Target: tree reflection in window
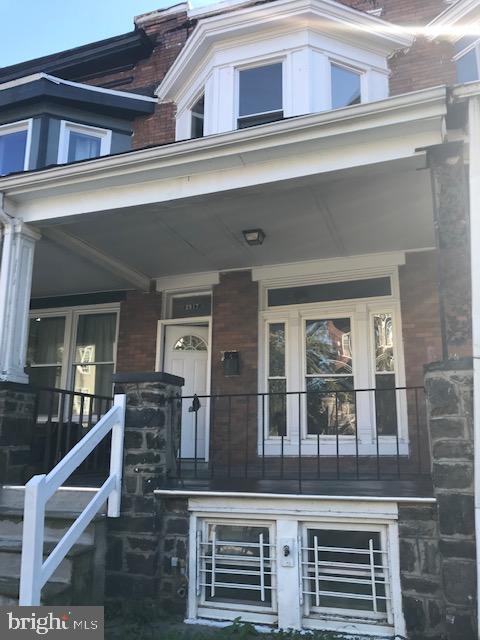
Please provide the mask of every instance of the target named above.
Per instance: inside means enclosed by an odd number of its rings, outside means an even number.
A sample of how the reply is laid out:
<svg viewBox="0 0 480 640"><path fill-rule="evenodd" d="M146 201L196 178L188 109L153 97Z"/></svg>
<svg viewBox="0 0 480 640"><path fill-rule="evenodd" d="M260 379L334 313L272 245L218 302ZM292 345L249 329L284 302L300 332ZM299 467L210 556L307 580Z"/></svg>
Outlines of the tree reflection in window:
<svg viewBox="0 0 480 640"><path fill-rule="evenodd" d="M307 410L308 417L307 424L309 434L334 435L338 433L342 435L351 435L355 433L356 426L354 393L348 392L354 389L351 332L351 318L337 318L335 319L307 320L306 325L305 341L306 369Z"/></svg>
<svg viewBox="0 0 480 640"><path fill-rule="evenodd" d="M193 335L186 335L181 338L175 343L174 347L174 351L206 351L207 347L206 342L201 338L197 336Z"/></svg>

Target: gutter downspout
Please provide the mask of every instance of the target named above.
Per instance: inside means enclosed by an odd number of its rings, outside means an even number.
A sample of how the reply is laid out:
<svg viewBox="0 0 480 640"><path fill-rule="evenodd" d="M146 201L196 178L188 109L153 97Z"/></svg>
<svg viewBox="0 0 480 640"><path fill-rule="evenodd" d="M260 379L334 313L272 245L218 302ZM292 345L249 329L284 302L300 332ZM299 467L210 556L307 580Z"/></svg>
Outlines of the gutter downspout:
<svg viewBox="0 0 480 640"><path fill-rule="evenodd" d="M474 404L473 413L474 451L474 493L475 529L477 568L477 623L478 635L480 639L480 96L470 98L468 107L469 139L469 185L470 209L471 261L472 320L473 388L473 398Z"/></svg>

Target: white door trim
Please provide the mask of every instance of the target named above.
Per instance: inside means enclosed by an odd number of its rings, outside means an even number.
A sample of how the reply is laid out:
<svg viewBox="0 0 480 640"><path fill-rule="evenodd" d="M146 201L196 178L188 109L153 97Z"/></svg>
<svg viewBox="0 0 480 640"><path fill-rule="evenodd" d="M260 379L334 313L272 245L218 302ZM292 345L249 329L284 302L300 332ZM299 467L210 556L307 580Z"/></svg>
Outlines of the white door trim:
<svg viewBox="0 0 480 640"><path fill-rule="evenodd" d="M212 346L212 320L211 316L203 316L199 317L193 317L174 319L167 319L159 320L157 326L155 371L163 371L165 352L164 346L165 344L165 335L166 327L170 326L198 324L207 327L208 331L207 371L206 382L206 395L210 397L211 391ZM207 399L205 406L207 418L205 428L205 461L209 461L210 427L210 399Z"/></svg>

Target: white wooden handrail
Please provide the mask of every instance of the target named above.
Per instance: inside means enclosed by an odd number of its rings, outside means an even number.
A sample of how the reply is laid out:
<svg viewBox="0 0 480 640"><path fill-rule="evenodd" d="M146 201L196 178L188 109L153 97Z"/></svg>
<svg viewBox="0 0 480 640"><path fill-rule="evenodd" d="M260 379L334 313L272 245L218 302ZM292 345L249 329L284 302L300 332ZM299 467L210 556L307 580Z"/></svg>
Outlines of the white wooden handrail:
<svg viewBox="0 0 480 640"><path fill-rule="evenodd" d="M116 395L113 406L99 421L48 474L34 476L25 486L25 493L19 603L23 606L39 606L41 597L41 589L92 520L103 504L107 501L107 517L119 517L120 511L125 415L125 395ZM61 539L44 562L43 557L45 516L46 505L48 501L65 481L84 461L110 431L112 432L109 477Z"/></svg>

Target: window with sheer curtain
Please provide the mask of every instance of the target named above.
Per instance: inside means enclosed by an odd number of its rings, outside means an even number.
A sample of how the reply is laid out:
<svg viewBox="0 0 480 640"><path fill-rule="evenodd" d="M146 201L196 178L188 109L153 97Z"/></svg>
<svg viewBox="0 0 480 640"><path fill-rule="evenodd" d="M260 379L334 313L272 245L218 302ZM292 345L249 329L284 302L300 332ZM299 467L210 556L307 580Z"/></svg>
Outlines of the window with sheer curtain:
<svg viewBox="0 0 480 640"><path fill-rule="evenodd" d="M112 392L112 376L115 364L117 321L117 311L94 312L73 309L56 313L49 312L31 318L28 351L28 371L32 384L44 387L70 388L79 392L98 395L110 396Z"/></svg>

